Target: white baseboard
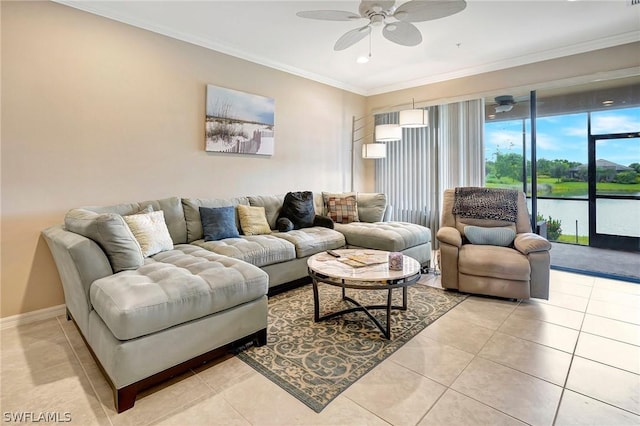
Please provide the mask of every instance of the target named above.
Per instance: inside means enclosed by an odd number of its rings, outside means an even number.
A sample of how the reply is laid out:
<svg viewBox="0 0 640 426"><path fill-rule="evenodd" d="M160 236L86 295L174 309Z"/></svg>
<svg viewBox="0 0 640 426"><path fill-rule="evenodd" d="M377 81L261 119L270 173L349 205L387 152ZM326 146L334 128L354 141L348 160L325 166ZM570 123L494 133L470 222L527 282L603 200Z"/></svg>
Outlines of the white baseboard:
<svg viewBox="0 0 640 426"><path fill-rule="evenodd" d="M66 305L62 304L59 305L34 311L2 318L0 318L0 329L4 330L5 329L12 328L17 326L54 318L61 315L66 315Z"/></svg>

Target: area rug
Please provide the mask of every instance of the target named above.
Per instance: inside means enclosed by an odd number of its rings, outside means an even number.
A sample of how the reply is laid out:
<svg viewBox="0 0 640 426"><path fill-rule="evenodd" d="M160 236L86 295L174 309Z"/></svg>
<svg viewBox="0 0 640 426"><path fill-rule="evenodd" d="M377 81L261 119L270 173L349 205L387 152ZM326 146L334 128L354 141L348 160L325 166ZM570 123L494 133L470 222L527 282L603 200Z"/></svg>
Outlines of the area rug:
<svg viewBox="0 0 640 426"><path fill-rule="evenodd" d="M392 311L392 339L387 340L369 318L361 311L314 323L313 293L311 284L269 298L268 331L267 344L261 347L251 347L239 353L238 357L263 375L318 413L338 395L434 321L464 300L467 296L419 284L408 287L408 311ZM348 307L347 302L341 301L340 288L319 284L321 315ZM386 303L386 291L370 291L348 290L346 294L364 304L377 304ZM386 312L382 310L373 314L385 325ZM394 304L401 304L401 290L394 290Z"/></svg>

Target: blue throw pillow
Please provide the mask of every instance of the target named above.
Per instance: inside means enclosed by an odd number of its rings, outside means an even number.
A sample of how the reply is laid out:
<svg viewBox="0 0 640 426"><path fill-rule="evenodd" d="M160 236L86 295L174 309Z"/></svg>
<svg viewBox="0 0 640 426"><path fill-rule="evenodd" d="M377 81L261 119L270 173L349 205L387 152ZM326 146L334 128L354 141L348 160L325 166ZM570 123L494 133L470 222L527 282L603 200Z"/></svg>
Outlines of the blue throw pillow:
<svg viewBox="0 0 640 426"><path fill-rule="evenodd" d="M473 244L484 245L507 246L511 245L516 235L515 231L510 227L489 227L469 226L465 226L464 231L466 238Z"/></svg>
<svg viewBox="0 0 640 426"><path fill-rule="evenodd" d="M214 241L229 238L239 238L240 236L237 227L235 217L235 209L232 205L227 207L219 207L215 208L199 207L204 237L204 241Z"/></svg>

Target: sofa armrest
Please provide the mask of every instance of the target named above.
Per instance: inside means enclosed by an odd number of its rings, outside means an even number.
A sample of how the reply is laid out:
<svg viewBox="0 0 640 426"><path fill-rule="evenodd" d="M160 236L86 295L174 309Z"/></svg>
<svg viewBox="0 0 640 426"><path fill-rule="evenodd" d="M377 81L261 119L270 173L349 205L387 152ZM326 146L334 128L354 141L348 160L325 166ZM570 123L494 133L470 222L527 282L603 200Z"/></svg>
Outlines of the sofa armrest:
<svg viewBox="0 0 640 426"><path fill-rule="evenodd" d="M462 244L462 237L460 233L456 228L450 227L441 227L438 231L436 237L439 241L459 248Z"/></svg>
<svg viewBox="0 0 640 426"><path fill-rule="evenodd" d="M521 233L516 235L514 242L514 245L517 250L526 255L530 253L548 251L551 249L551 245L549 241L541 236L534 233Z"/></svg>
<svg viewBox="0 0 640 426"><path fill-rule="evenodd" d="M393 206L388 204L389 205L386 205L382 220L384 222L390 222L393 212Z"/></svg>
<svg viewBox="0 0 640 426"><path fill-rule="evenodd" d="M107 257L103 251L94 241L81 235L67 231L60 224L45 229L42 233L49 247L55 261L62 284L67 308L74 318L79 326L84 333L88 324L88 315L91 309L90 296L90 286L96 280L113 274L111 266Z"/></svg>

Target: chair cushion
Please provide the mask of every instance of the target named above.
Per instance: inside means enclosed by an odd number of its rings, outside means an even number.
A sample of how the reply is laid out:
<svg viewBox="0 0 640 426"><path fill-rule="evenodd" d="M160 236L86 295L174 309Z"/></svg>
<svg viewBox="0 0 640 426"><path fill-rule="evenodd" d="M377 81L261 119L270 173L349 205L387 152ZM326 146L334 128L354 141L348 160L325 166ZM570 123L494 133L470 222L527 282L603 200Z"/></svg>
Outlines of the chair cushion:
<svg viewBox="0 0 640 426"><path fill-rule="evenodd" d="M285 232L278 232L271 234L275 237L283 239L289 242L295 246L296 256L300 258L306 257L327 250L340 248L345 246L345 238L341 233L331 229L322 227L313 227Z"/></svg>
<svg viewBox="0 0 640 426"><path fill-rule="evenodd" d="M343 234L348 245L353 246L396 252L402 251L409 248L430 243L431 239L431 232L429 228L415 224L403 222L379 222L375 223L361 222L355 222L348 224L335 224L335 229Z"/></svg>
<svg viewBox="0 0 640 426"><path fill-rule="evenodd" d="M357 192L357 199L359 220L365 222L378 222L383 221L384 216L387 206L387 201L385 193L369 193Z"/></svg>
<svg viewBox="0 0 640 426"><path fill-rule="evenodd" d="M192 243L209 251L245 261L259 267L291 260L296 258L295 249L294 245L280 238L273 237L274 233L268 235L242 236L239 238L225 239L217 241L210 241L198 240Z"/></svg>
<svg viewBox="0 0 640 426"><path fill-rule="evenodd" d="M152 333L246 303L264 296L268 290L268 275L257 267L242 261L219 255L192 245L177 245L174 250L162 252L150 258L145 259L145 264L134 271L125 271L95 281L91 286L90 297L92 305L116 338L124 341Z"/></svg>
<svg viewBox="0 0 640 426"><path fill-rule="evenodd" d="M511 227L489 227L467 226L464 229L464 234L472 244L491 245L507 247L512 243L516 235L515 230Z"/></svg>
<svg viewBox="0 0 640 426"><path fill-rule="evenodd" d="M511 248L497 246L485 245L464 244L459 250L458 267L459 272L468 275L498 278L509 280L526 281L530 281L531 268L527 257L516 250Z"/></svg>

